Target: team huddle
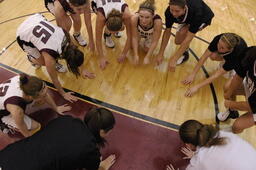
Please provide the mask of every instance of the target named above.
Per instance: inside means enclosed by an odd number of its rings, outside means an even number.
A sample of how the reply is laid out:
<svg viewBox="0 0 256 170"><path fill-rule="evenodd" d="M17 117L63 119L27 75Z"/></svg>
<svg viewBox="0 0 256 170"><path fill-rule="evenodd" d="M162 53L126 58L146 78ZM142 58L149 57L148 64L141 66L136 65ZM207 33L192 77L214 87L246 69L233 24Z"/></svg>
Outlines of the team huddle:
<svg viewBox="0 0 256 170"><path fill-rule="evenodd" d="M127 3L123 0L45 0L45 6L51 14L55 16L56 25L47 20L42 14L34 14L19 25L16 35L19 46L27 55L28 60L35 69L45 66L51 80L60 95L69 102L76 102L77 98L70 92L65 92L58 78L58 72L63 73L70 70L77 78L79 76L92 79L96 77L94 73L82 67L83 63L87 59L85 54L77 47L73 41L84 48L89 48L91 52L97 51L99 66L103 71L109 63L108 58L103 51L102 41L107 48L115 48L114 38L120 38L125 30L127 37L122 51L116 60L121 64L126 61L129 51L132 55L132 64L136 65L140 64L139 49L143 50L146 54L143 60L143 64L149 64L155 62L159 66L163 61L174 23L178 23L174 43L179 46L170 57L168 64L168 70L174 72L177 65L182 64L189 60L189 46L196 33L211 25L214 14L210 7L202 0L170 0L164 13L165 21L156 13L155 0L146 0L140 4L137 12L131 12ZM8 146L0 152L0 167L4 170L24 169L28 170L43 169L69 169L86 168L87 170L108 169L116 162L116 155L112 155L101 161L99 148L104 146L106 136L115 125L115 118L109 110L102 108L92 109L85 116L83 121L69 116L63 116L63 113L72 109L68 104L58 106L49 94L45 82L34 76L22 74L0 83L0 127L3 133L19 132L26 138ZM182 82L185 85L190 85L196 79L196 75L208 58L220 62L219 68L210 76L201 82L187 89L184 96L191 97L201 88L211 83L220 76L227 75L228 79L224 87L224 94L226 111L218 113L217 119L224 122L230 118L236 119L228 133L210 125L205 125L195 120L184 121L179 130L180 139L186 144L181 150L190 161L187 170L234 169L240 169L253 170L256 166L256 151L252 146L232 133L239 133L245 129L254 126L256 121L256 94L254 80L256 83L256 46L248 47L246 41L240 36L234 33L222 33L215 36L190 74L185 77ZM43 108L50 108L61 116L50 122L45 128L41 130L41 124L27 115ZM88 43L81 33L81 14L84 14L84 20L88 35ZM249 156L247 160L242 163L238 162L231 165L227 162L238 159ZM96 15L95 36L93 34L91 15ZM160 48L154 60L152 57L162 35ZM236 101L236 95L242 95L246 96L246 101ZM34 158L21 156L25 150L28 155L38 154ZM166 170L175 170L172 164L166 166ZM228 151L232 155L230 160L224 156ZM63 59L66 63L67 67L58 62ZM70 35L70 30L73 25L73 36ZM238 111L247 112L240 116ZM165 28L162 34L163 23Z"/></svg>

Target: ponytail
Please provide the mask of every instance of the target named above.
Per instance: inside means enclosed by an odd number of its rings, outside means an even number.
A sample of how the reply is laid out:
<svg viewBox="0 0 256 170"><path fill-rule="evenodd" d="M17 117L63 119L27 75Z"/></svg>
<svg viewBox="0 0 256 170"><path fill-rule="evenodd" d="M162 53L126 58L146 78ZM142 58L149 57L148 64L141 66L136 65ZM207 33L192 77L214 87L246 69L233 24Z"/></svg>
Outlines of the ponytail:
<svg viewBox="0 0 256 170"><path fill-rule="evenodd" d="M40 79L34 76L30 76L25 74L20 74L20 86L21 90L25 93L23 94L30 96L35 97L39 94L43 87L44 82Z"/></svg>
<svg viewBox="0 0 256 170"><path fill-rule="evenodd" d="M66 47L66 49L63 53L62 57L66 60L68 68L71 72L77 76L79 76L80 75L79 68L83 63L84 61L84 55L77 47L77 46L70 44Z"/></svg>
<svg viewBox="0 0 256 170"><path fill-rule="evenodd" d="M97 144L102 147L104 147L106 140L100 136L100 130L104 130L105 134L106 133L112 129L114 129L113 128L115 124L115 119L112 113L112 112L107 109L103 108L93 108L86 114L84 118L84 122L92 133L96 139Z"/></svg>
<svg viewBox="0 0 256 170"><path fill-rule="evenodd" d="M219 137L218 134L219 130L211 125L205 125L195 120L188 120L182 124L179 130L179 133L180 137L184 143L189 143L194 145L195 146L199 146L210 147L216 145L222 145L226 143L225 138Z"/></svg>
<svg viewBox="0 0 256 170"><path fill-rule="evenodd" d="M80 75L79 68L83 63L84 61L84 54L76 47L78 46L73 45L71 42L70 36L68 32L64 30L65 36L62 45L62 54L61 58L65 59L69 70L74 74L77 76L79 76Z"/></svg>

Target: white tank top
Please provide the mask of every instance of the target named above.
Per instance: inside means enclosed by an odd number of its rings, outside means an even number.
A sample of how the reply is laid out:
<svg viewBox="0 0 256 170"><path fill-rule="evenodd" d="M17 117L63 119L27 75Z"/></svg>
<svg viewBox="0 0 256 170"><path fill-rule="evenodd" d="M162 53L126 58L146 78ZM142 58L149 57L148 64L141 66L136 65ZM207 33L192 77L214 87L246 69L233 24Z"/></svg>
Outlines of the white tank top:
<svg viewBox="0 0 256 170"><path fill-rule="evenodd" d="M56 26L48 21L40 14L36 14L31 16L22 23L18 28L17 33L17 37L19 36L21 41L30 42L40 51L44 49L49 49L55 51L59 54L63 53L62 52L62 43L65 36L64 32L61 27Z"/></svg>
<svg viewBox="0 0 256 170"><path fill-rule="evenodd" d="M122 12L123 5L127 5L124 0L93 0L96 2L97 8L98 11L102 11L104 16L107 17L110 12L114 9L115 9L121 12L122 14L123 10Z"/></svg>
<svg viewBox="0 0 256 170"><path fill-rule="evenodd" d="M23 97L23 92L20 88L20 79L19 81L20 76L16 76L0 84L0 110L5 110L4 106L4 102L9 98L15 96L19 97Z"/></svg>

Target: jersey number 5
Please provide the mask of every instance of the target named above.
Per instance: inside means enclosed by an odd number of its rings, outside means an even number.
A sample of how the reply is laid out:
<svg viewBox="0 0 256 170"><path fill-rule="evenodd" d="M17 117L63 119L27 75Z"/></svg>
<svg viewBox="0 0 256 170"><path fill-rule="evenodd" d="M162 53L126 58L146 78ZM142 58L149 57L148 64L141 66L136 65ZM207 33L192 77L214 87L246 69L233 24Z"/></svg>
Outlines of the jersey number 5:
<svg viewBox="0 0 256 170"><path fill-rule="evenodd" d="M41 40L45 45L51 36L53 32L54 34L55 29L50 25L47 23L43 21L42 21L39 23L43 25L39 25L35 26L35 27L32 32L34 36L36 36L38 38L42 37ZM44 28L43 29L44 25L47 29L48 27L48 30ZM47 31L49 30L52 32Z"/></svg>

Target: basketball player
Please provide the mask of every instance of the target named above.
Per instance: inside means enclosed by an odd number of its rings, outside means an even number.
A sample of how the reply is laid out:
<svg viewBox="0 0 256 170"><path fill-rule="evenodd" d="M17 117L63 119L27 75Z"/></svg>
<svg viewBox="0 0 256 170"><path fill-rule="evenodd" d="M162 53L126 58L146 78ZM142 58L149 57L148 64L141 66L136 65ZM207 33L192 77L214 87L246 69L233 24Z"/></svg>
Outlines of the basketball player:
<svg viewBox="0 0 256 170"><path fill-rule="evenodd" d="M115 124L115 119L113 115L109 110L102 108L98 108L89 111L82 120L65 115L57 118L48 123L46 127L31 137L23 139L8 146L0 151L0 167L4 170L75 170L85 168L88 170L108 170L116 162L116 157L114 153L101 162L100 148L103 147L106 141L105 138L111 131Z"/></svg>
<svg viewBox="0 0 256 170"><path fill-rule="evenodd" d="M255 159L256 155L256 151L254 147L246 141L234 134L229 132L218 130L215 126L203 124L196 120L187 120L180 126L179 131L179 135L182 141L185 145L185 147L182 147L181 152L185 154L185 157L182 159L189 159L189 164L186 168L186 170L254 170L256 165ZM171 164L166 167L166 170L176 170Z"/></svg>
<svg viewBox="0 0 256 170"><path fill-rule="evenodd" d="M33 65L37 66L45 65L51 79L60 94L67 100L71 102L77 100L75 96L73 96L71 92L66 93L61 86L57 76L56 68L59 72L63 72L63 69L55 62L59 59L63 59L67 62L68 68L71 72L77 76L81 74L83 78L87 77L90 78L94 78L95 76L94 74L89 72L85 69L78 68L83 64L84 58L84 54L74 45L73 45L67 32L61 28L54 25L49 22L40 14L35 14L30 17L22 23L19 27L17 31L17 41L20 46L28 55L28 59Z"/></svg>
<svg viewBox="0 0 256 170"><path fill-rule="evenodd" d="M144 59L143 63L145 64L149 64L150 62L150 57L152 56L160 38L162 30L162 21L161 17L157 14L155 14L155 1L153 0L145 0L144 2L140 4L139 10L136 14L132 16L131 22L132 34L132 46L134 54L134 64L138 64L139 60L138 51L139 44L141 48L147 53Z"/></svg>
<svg viewBox="0 0 256 170"><path fill-rule="evenodd" d="M256 63L256 46L253 46L248 48L244 54L244 59L240 65L239 65L243 71L244 72L239 72L235 75L230 83L226 86L225 91L224 97L226 98L225 103L224 103L226 108L233 110L245 111L246 113L236 119L232 126L232 131L235 133L241 133L244 129L249 128L255 125L256 119ZM217 116L219 120L223 121L227 120L227 119L231 113L229 112L222 112L217 115ZM246 101L235 101L235 96L237 95L245 95L246 99Z"/></svg>
<svg viewBox="0 0 256 170"><path fill-rule="evenodd" d="M105 68L109 62L108 61L105 55L103 54L102 41L103 28L105 27L104 36L105 42L107 47L113 48L115 45L112 39L111 38L111 34L114 34L125 29L126 28L127 37L124 49L118 59L119 62L123 62L130 48L131 38L131 33L130 22L131 14L127 5L124 0L95 0L94 4L96 5L97 13L95 33L96 33L96 45L100 58L100 67L101 69L105 69Z"/></svg>
<svg viewBox="0 0 256 170"><path fill-rule="evenodd" d="M56 106L54 101L47 92L47 88L44 82L36 77L23 74L14 77L0 84L0 113L1 130L4 131L3 127L14 130L19 132L26 137L30 136L40 130L41 125L36 121L32 119L25 114L31 113L32 110L36 111L40 109L40 106L44 107L44 104L48 104L51 108L60 114L64 113L63 112L71 110L71 107L67 105ZM2 126L6 124L8 126ZM35 108L32 107L39 107Z"/></svg>
<svg viewBox="0 0 256 170"><path fill-rule="evenodd" d="M162 62L165 49L168 43L169 39L171 35L171 29L174 22L180 24L177 29L175 37L175 44L180 45L180 46L171 57L169 61L169 70L174 72L175 70L176 64L181 64L188 60L189 56L188 51L189 46L192 40L195 36L197 32L201 30L207 26L211 24L212 18L215 16L211 9L207 6L203 0L170 0L169 5L165 12L166 28L164 32L161 45L160 50L158 54L157 64L160 64Z"/></svg>
<svg viewBox="0 0 256 170"><path fill-rule="evenodd" d="M70 31L72 23L73 21L73 25L74 31L73 36L78 43L82 46L86 46L88 44L87 43L81 34L81 20L80 15L84 13L84 21L88 32L89 40L89 47L92 52L94 52L95 48L95 44L94 44L92 27L91 20L90 5L90 1L88 0L45 0L45 5L49 12L50 12L55 16L56 20L58 26L64 29L68 32Z"/></svg>
<svg viewBox="0 0 256 170"><path fill-rule="evenodd" d="M187 85L192 83L194 80L196 75L201 67L205 62L208 58L215 61L219 61L224 63L219 69L215 71L215 73L205 80L198 84L191 87L186 91L185 96L190 97L194 95L199 89L211 83L216 79L222 75L223 75L233 70L236 72L241 72L240 65L243 58L243 52L247 49L247 45L243 38L233 33L224 33L216 36L214 38L211 42L207 49L202 56L191 74L187 76L185 80L183 80L183 84Z"/></svg>

